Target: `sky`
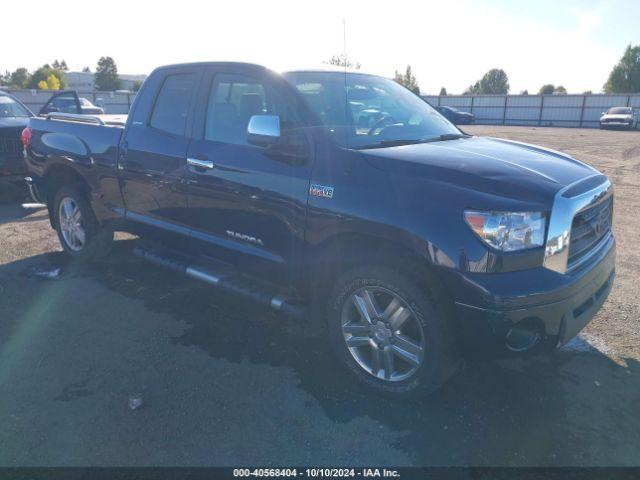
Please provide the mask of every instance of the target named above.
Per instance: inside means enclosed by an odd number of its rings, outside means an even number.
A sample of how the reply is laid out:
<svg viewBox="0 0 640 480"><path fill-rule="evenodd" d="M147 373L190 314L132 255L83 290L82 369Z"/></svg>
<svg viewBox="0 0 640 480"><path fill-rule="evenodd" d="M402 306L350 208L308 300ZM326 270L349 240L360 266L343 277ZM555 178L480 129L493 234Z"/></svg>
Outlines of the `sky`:
<svg viewBox="0 0 640 480"><path fill-rule="evenodd" d="M57 59L65 59L71 70L79 70L88 65L93 72L99 56L113 56L121 73L146 74L159 65L193 61L233 60L259 63L277 71L321 66L333 55L342 53L345 45L348 56L360 63L362 71L390 77L410 63L423 94L437 93L443 85L449 93L460 93L491 68L502 68L507 72L513 94L525 89L534 94L545 83L562 84L571 92L600 91L610 71L629 43L640 45L640 1L636 0L461 0L431 1L325 0L269 1L239 0L225 2L184 0L176 1L66 0L62 2L31 0L26 13L23 2L9 2L2 7L3 17L16 20L3 22L0 50L0 72L24 66L31 70ZM346 26L346 43L343 34L343 19Z"/></svg>

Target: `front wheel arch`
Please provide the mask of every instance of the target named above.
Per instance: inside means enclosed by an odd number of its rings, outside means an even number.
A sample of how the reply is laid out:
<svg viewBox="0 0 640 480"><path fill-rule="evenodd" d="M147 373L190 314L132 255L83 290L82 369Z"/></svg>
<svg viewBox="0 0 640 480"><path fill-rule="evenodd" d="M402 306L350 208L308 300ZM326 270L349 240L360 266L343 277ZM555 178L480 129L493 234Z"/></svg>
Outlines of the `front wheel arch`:
<svg viewBox="0 0 640 480"><path fill-rule="evenodd" d="M325 298L338 278L347 271L357 267L376 265L400 272L409 277L420 287L436 290L439 297L438 301L450 302L451 298L443 283L440 279L437 267L433 265L426 254L422 255L415 248L411 248L404 243L392 241L369 235L345 234L329 239L320 246L315 248L307 257L313 259L310 266L305 267L305 271L311 272L309 284L304 286L313 300Z"/></svg>

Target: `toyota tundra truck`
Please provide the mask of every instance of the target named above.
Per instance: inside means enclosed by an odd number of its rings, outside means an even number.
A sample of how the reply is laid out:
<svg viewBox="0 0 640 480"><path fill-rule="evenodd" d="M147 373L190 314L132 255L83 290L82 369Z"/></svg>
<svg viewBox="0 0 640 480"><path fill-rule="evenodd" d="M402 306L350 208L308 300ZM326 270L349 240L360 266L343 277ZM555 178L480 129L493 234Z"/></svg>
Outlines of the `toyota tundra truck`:
<svg viewBox="0 0 640 480"><path fill-rule="evenodd" d="M326 320L327 338L337 359L356 380L379 392L398 397L431 392L453 374L464 359L552 352L576 335L603 305L614 280L615 243L612 231L613 193L611 181L592 167L566 154L529 144L464 134L422 99L392 80L362 73L319 71L295 71L279 74L254 64L216 62L167 66L156 69L144 83L124 123L106 122L99 117L56 113L30 119L22 139L32 190L47 204L51 222L65 251L80 262L106 256L116 230L138 235L134 252L143 258L304 321Z"/></svg>

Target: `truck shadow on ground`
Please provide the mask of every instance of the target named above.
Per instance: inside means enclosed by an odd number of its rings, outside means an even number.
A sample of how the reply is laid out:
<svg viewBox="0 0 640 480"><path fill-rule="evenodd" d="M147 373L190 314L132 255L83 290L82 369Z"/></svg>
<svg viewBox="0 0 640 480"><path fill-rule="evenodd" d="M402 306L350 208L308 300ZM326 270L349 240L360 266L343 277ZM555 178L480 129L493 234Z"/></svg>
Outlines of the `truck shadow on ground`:
<svg viewBox="0 0 640 480"><path fill-rule="evenodd" d="M393 402L358 387L336 362L326 341L322 322L288 320L241 299L222 294L210 287L147 264L132 255L133 241L120 241L108 262L82 266L67 262L61 254L52 253L25 260L25 271L36 262L62 266L64 274L92 277L115 293L143 301L149 311L170 315L188 325L182 334L172 339L175 344L200 348L213 358L289 368L296 372L299 382L292 390L301 389L314 399L328 418L337 423L346 423L361 417L369 417L385 428L402 433L393 446L403 450L418 464L440 465L481 464L521 465L632 465L637 462L640 426L640 364L634 359L612 359L587 345L582 351L562 351L546 357L468 363L451 381L430 397L419 401ZM246 391L248 395L260 395L254 391Z"/></svg>
<svg viewBox="0 0 640 480"><path fill-rule="evenodd" d="M0 203L0 224L10 222L36 222L48 218L48 214L45 206L37 204L4 204ZM36 215L34 215L35 212L40 212Z"/></svg>

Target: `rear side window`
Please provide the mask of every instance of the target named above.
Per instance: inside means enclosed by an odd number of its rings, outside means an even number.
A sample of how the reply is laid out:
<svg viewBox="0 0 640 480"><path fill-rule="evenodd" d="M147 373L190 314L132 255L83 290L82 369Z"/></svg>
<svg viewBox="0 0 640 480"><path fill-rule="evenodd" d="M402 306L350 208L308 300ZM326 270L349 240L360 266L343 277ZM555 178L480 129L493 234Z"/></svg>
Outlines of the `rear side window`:
<svg viewBox="0 0 640 480"><path fill-rule="evenodd" d="M191 96L195 86L197 76L193 73L188 74L179 74L167 76L157 97L150 121L150 126L171 134L181 136L185 136L186 125Z"/></svg>

